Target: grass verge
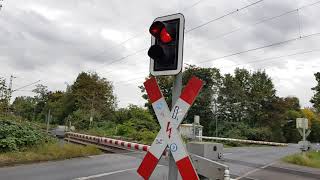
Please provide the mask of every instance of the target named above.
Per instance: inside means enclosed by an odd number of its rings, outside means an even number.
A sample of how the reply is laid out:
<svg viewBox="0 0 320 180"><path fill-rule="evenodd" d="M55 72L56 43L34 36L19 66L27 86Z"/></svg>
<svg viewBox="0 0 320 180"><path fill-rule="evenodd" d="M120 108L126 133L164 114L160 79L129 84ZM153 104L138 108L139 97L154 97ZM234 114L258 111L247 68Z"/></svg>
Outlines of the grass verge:
<svg viewBox="0 0 320 180"><path fill-rule="evenodd" d="M73 158L78 157L85 157L91 155L97 155L102 153L99 149L93 146L84 146L73 144L68 144L50 143L52 144L47 144L41 145L34 147L22 152L12 152L4 153L0 154L0 166L6 166L11 165L31 163L36 162L54 160L60 160Z"/></svg>
<svg viewBox="0 0 320 180"><path fill-rule="evenodd" d="M292 155L287 156L282 159L284 161L288 163L290 163L298 165L306 166L316 168L320 168L320 152L310 151L312 152L306 152L305 156L300 153Z"/></svg>

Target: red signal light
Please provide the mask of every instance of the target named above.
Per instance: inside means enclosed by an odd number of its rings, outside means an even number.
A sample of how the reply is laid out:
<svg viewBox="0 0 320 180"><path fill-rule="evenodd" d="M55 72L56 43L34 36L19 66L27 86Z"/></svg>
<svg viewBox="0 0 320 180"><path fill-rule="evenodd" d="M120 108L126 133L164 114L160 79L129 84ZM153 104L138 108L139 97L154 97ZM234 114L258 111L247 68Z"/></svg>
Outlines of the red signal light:
<svg viewBox="0 0 320 180"><path fill-rule="evenodd" d="M168 43L172 41L172 38L168 32L167 32L166 28L163 28L161 31L160 36L160 40L165 43Z"/></svg>
<svg viewBox="0 0 320 180"><path fill-rule="evenodd" d="M155 38L160 39L160 41L164 43L168 43L172 41L172 37L171 36L168 32L165 26L162 22L158 21L157 21L153 23L150 28L149 31Z"/></svg>

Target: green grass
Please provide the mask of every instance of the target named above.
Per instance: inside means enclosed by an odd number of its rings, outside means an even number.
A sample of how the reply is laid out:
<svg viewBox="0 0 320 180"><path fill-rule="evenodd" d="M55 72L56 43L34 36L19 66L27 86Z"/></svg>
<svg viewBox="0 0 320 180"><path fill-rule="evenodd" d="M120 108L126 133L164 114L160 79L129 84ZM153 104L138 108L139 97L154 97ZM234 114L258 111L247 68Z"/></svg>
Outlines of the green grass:
<svg viewBox="0 0 320 180"><path fill-rule="evenodd" d="M317 152L314 151L310 152L306 152L305 156L304 157L301 153L288 156L284 157L282 160L289 163L305 166L316 168L320 168L320 152Z"/></svg>
<svg viewBox="0 0 320 180"><path fill-rule="evenodd" d="M53 160L57 160L68 159L78 157L85 157L90 155L94 155L101 154L102 152L94 146L84 146L72 144L66 144L52 143L50 144L46 144L35 147L22 152L12 152L4 153L0 154L0 166L6 166L10 165L30 163L37 162Z"/></svg>

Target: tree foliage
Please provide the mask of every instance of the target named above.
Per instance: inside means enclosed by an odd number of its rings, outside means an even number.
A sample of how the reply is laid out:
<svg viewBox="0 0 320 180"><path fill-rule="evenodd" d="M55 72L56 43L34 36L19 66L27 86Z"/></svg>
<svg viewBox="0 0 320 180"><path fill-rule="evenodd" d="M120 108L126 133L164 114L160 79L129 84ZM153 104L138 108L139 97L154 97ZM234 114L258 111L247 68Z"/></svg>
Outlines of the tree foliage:
<svg viewBox="0 0 320 180"><path fill-rule="evenodd" d="M33 97L17 97L12 105L13 113L26 119L31 121L32 120L40 122L45 122L47 118L48 112L50 109L51 119L51 123L62 124L69 122L73 124L79 129L85 129L89 128L91 114L95 123L102 121L111 121L114 117L114 113L116 106L116 98L113 92L113 87L110 81L104 78L100 78L96 73L91 73L81 72L78 76L73 84L67 88L65 92L61 91L54 91L56 92L49 91L47 87L43 85L37 85L33 91L36 95Z"/></svg>
<svg viewBox="0 0 320 180"><path fill-rule="evenodd" d="M313 103L313 107L319 112L320 112L320 72L314 74L317 82L317 85L311 89L313 90L314 92L315 90L315 93L310 102Z"/></svg>
<svg viewBox="0 0 320 180"><path fill-rule="evenodd" d="M0 115L3 115L5 112L8 106L8 99L7 97L8 93L8 89L6 85L6 82L4 78L0 77Z"/></svg>

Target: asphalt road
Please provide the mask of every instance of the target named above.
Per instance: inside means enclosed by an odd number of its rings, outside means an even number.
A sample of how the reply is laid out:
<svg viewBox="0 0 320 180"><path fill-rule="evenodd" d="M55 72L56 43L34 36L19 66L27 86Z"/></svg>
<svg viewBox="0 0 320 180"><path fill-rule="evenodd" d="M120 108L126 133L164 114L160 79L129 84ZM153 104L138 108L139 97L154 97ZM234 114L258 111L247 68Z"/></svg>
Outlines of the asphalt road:
<svg viewBox="0 0 320 180"><path fill-rule="evenodd" d="M85 158L80 158L62 161L38 163L37 164L23 165L12 167L0 168L0 180L88 180L138 180L142 179L137 175L136 170L140 163L143 156L141 153L128 153L126 154L107 154ZM224 155L225 159L223 163L229 165L233 178L240 179L279 180L303 180L320 179L320 170L309 168L305 168L281 163L278 159L288 154L294 153L298 151L296 146L291 146L287 147L251 147L231 148L225 149ZM168 169L166 161L162 160L150 179L161 180L166 180Z"/></svg>
<svg viewBox="0 0 320 180"><path fill-rule="evenodd" d="M229 148L224 149L224 159L223 163L228 165L232 174L234 175L235 179L248 179L271 180L313 180L317 179L320 180L320 171L319 169L300 167L302 166L291 165L280 161L281 158L288 155L299 152L298 145L290 145L287 147L251 147Z"/></svg>

